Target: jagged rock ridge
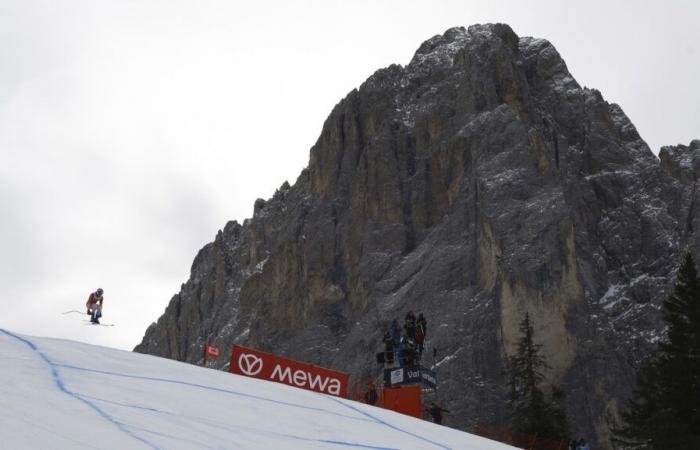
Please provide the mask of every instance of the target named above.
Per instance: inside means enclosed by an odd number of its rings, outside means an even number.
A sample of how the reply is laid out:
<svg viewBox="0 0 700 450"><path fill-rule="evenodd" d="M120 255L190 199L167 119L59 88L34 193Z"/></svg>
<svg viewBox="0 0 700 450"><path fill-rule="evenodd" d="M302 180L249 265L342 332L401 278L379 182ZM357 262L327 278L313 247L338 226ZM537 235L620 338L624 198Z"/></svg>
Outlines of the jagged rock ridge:
<svg viewBox="0 0 700 450"><path fill-rule="evenodd" d="M467 430L479 422L497 426L505 423L503 365L518 336L518 323L528 310L551 368L547 380L564 388L573 429L607 446L607 432L632 384L634 367L662 335L659 306L671 285L681 250L689 246L697 255L700 212L695 206L700 159L700 140L688 146L665 147L657 160L618 105L606 103L598 91L580 87L553 46L545 40L518 36L505 24L454 28L423 43L407 66L394 65L376 72L357 90L353 90L333 109L310 153L310 162L292 187L285 182L270 200L256 200L254 216L243 223L231 222L195 258L190 276L157 323L149 327L137 351L198 363L206 337L220 339L225 349L239 343L351 372L358 379L378 375L373 355L390 320L412 310L428 314L430 345L438 349L436 365L440 382L438 398L450 411L449 425Z"/></svg>

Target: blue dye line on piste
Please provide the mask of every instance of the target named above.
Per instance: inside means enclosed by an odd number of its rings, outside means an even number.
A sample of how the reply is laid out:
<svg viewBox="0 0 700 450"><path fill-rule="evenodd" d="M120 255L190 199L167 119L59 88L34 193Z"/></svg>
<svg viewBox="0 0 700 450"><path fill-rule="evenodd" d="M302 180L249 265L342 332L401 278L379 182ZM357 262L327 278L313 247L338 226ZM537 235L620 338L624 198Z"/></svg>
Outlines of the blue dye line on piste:
<svg viewBox="0 0 700 450"><path fill-rule="evenodd" d="M234 395L272 403L287 406L317 411L355 420L371 422L380 424L397 431L413 437L419 439L443 449L451 450L451 448L443 444L434 441L391 424L359 409L343 402L331 396L320 394L324 397L332 400L368 418L366 418L341 414L325 409L281 401L246 393L218 388L177 380L155 377L132 375L86 368L62 364L55 364L59 367L120 377L184 385L212 391Z"/></svg>
<svg viewBox="0 0 700 450"><path fill-rule="evenodd" d="M143 410L157 413L162 414L171 414L169 412L148 407L137 405L123 403L105 399L97 397L80 394L75 394L82 398L83 398L100 402L128 408Z"/></svg>
<svg viewBox="0 0 700 450"><path fill-rule="evenodd" d="M298 441L321 443L339 446L358 448L376 450L402 450L398 448L375 446L350 442L336 440L307 438L306 437L268 431L263 431L242 427L237 427L240 428L233 433L240 433L242 429L245 432L265 436L281 437L287 439ZM178 438L173 436L164 434L156 431L140 427L134 427L144 432L174 440L178 440ZM218 449L222 447L219 446L215 447L206 447Z"/></svg>
<svg viewBox="0 0 700 450"><path fill-rule="evenodd" d="M297 440L326 443L328 444L372 449L377 450L400 450L397 448L373 446L366 444L352 443L343 441L333 440L315 439L274 432L256 430L239 426L232 427L227 425L222 426L222 424L193 418L188 418L208 426L222 428L230 431L233 433L240 433L242 429L245 432L269 436L277 436ZM96 397L84 396L80 396L93 400L116 405L128 408L143 410L165 415L175 415L170 412L142 406L117 402ZM131 425L131 427L142 431L171 439L179 439L179 438L143 428ZM368 419L361 419L372 423L376 422Z"/></svg>
<svg viewBox="0 0 700 450"><path fill-rule="evenodd" d="M289 435L275 433L279 436L292 439L304 441L316 442L334 445L344 446L367 449L378 450L401 450L396 448L374 446L365 444L353 443L342 441L331 440L321 439L312 439Z"/></svg>
<svg viewBox="0 0 700 450"><path fill-rule="evenodd" d="M354 420L376 423L378 421L364 417L352 416L335 412L327 409L315 407L277 400L247 393L219 388L177 380L165 378L125 374L121 373L87 368L57 363L52 363L57 367L68 369L118 377L175 384L187 386L222 393L268 402L275 404L320 412Z"/></svg>
<svg viewBox="0 0 700 450"><path fill-rule="evenodd" d="M339 414L327 410L270 399L254 395L175 380L161 378L122 374L114 372L103 371L56 363L52 361L29 340L6 330L0 328L1 332L22 342L31 348L51 368L53 379L58 388L66 394L87 405L105 419L133 438L156 450L160 450L160 448L127 429L124 424L119 422L102 410L98 406L79 395L74 393L66 388L58 372L58 368L63 368L90 372L121 377L163 382L185 385L230 394L261 400L283 405L319 411L352 419L382 424L393 429L424 440L433 444L433 442L419 436L396 427L355 408L340 402L343 405L348 407L371 419L361 418ZM380 447L363 444L333 440L313 439L290 435L280 435L291 439L316 442L358 448L363 448L377 450L396 450L386 447ZM438 444L434 444L444 448L449 448ZM279 435L278 433L269 433Z"/></svg>
<svg viewBox="0 0 700 450"><path fill-rule="evenodd" d="M408 435L426 442L441 448L448 450L453 450L447 446L401 428L391 424L375 416L349 404L331 396L326 397L331 400L355 411L372 419L377 422L386 426L392 429Z"/></svg>
<svg viewBox="0 0 700 450"><path fill-rule="evenodd" d="M136 426L131 426L134 428L142 432L150 434L166 439L180 443L187 443L191 445L196 446L196 448L202 448L209 449L218 450L222 448L221 446L215 446L215 447L207 445L203 442L191 439L187 439L180 436L176 436L170 435L142 427Z"/></svg>
<svg viewBox="0 0 700 450"><path fill-rule="evenodd" d="M42 360L48 364L51 370L54 382L60 391L85 404L96 412L107 421L115 425L120 430L135 439L156 450L160 450L159 447L137 435L132 432L123 424L119 422L102 410L95 404L79 396L67 389L57 370L57 365L54 363L29 340L0 328L1 332L22 342L31 348Z"/></svg>
<svg viewBox="0 0 700 450"><path fill-rule="evenodd" d="M345 443L340 441L328 440L317 440L320 442L329 444L338 445L353 446L353 447L370 449L379 450L401 450L399 449L392 448L386 447L379 447L361 444L357 444Z"/></svg>

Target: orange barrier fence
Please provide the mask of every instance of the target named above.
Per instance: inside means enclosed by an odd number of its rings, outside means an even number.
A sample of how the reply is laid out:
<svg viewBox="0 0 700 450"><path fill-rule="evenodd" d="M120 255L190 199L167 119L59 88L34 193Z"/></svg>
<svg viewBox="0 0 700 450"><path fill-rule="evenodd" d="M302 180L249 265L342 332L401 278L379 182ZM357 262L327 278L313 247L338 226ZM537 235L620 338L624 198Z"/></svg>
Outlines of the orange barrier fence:
<svg viewBox="0 0 700 450"><path fill-rule="evenodd" d="M412 386L405 386L393 388L384 387L383 392L383 400L381 404L385 409L389 409L404 414L419 418L422 418L423 412L421 385L414 385Z"/></svg>

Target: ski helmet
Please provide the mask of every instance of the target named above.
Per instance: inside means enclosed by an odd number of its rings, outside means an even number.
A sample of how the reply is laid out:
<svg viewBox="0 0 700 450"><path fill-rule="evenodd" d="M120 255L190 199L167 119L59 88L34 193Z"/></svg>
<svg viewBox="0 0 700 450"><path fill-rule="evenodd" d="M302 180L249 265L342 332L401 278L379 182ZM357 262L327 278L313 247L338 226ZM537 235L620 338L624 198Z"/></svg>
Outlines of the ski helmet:
<svg viewBox="0 0 700 450"><path fill-rule="evenodd" d="M97 296L102 296L103 292L103 289L102 288L98 288L96 291Z"/></svg>

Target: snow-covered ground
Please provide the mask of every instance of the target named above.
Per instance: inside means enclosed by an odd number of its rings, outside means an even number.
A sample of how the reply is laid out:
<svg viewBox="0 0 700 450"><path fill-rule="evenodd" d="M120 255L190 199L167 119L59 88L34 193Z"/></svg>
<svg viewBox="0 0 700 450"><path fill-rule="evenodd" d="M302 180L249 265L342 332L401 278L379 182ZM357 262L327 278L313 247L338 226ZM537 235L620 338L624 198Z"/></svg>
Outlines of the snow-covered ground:
<svg viewBox="0 0 700 450"><path fill-rule="evenodd" d="M375 407L274 383L243 377L156 357L69 341L25 336L0 329L0 449L273 449L308 448L340 449L345 448L379 449L513 449L506 445Z"/></svg>

